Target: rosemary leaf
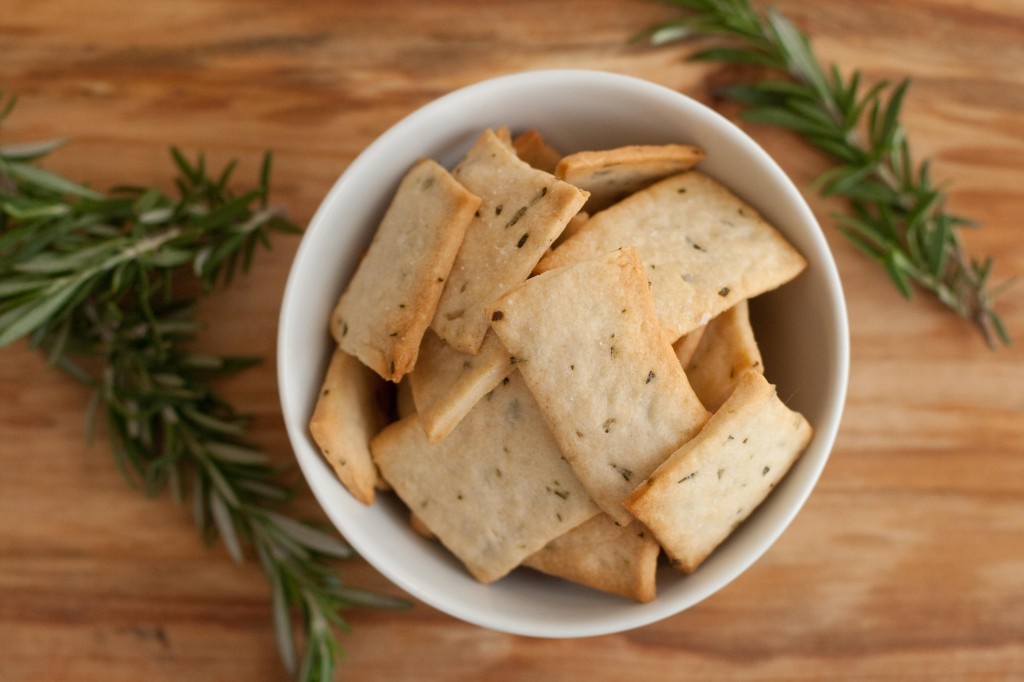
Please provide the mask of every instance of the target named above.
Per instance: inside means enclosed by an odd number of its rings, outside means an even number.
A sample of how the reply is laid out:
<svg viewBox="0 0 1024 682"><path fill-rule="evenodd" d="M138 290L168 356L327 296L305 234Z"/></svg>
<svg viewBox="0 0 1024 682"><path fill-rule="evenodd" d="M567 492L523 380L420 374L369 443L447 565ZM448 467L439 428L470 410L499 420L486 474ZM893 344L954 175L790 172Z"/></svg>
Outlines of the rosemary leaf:
<svg viewBox="0 0 1024 682"><path fill-rule="evenodd" d="M217 493L215 489L210 489L208 504L219 533L230 556L239 564L244 563L244 557L231 515L223 496Z"/></svg>
<svg viewBox="0 0 1024 682"><path fill-rule="evenodd" d="M341 542L335 537L317 529L308 524L301 523L291 518L278 513L268 512L267 517L272 523L300 544L319 553L341 559L350 558L354 555L353 550L347 545Z"/></svg>
<svg viewBox="0 0 1024 682"><path fill-rule="evenodd" d="M290 602L287 596L279 573L271 560L267 559L264 563L266 571L270 577L272 589L272 612L276 640L283 664L290 674L294 674L296 667L296 656L295 643L291 631Z"/></svg>
<svg viewBox="0 0 1024 682"><path fill-rule="evenodd" d="M258 466L265 466L270 464L269 459L265 453L255 449L241 446L233 443L215 441L206 444L207 452L213 457L225 463Z"/></svg>
<svg viewBox="0 0 1024 682"><path fill-rule="evenodd" d="M0 146L0 156L13 161L31 161L46 156L65 144L67 140L61 139L55 139L46 141L26 143L22 144L12 144Z"/></svg>
<svg viewBox="0 0 1024 682"><path fill-rule="evenodd" d="M39 189L59 194L67 194L87 198L98 199L101 195L94 190L83 185L71 181L33 165L20 161L9 160L9 158L4 157L0 170L15 181L35 186Z"/></svg>

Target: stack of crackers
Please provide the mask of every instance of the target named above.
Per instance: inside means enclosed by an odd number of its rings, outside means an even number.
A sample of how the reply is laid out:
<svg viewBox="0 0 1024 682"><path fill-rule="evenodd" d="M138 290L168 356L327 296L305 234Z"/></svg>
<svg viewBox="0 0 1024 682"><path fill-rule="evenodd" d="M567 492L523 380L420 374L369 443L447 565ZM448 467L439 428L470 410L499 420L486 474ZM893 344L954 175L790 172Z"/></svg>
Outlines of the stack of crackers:
<svg viewBox="0 0 1024 682"><path fill-rule="evenodd" d="M705 152L690 145L635 146L562 155L532 129L513 138L505 128L485 131L451 172L428 158L415 164L403 178L364 258L333 311L329 327L337 343L310 424L311 434L346 488L360 501L372 505L376 490L391 490L408 506L412 528L446 546L477 580L488 584L523 566L644 603L655 598L659 555L686 574L692 572L764 500L808 445L812 430L805 418L786 407L766 379L746 301L793 279L807 266L803 257L751 207L695 167ZM397 385L395 411L381 408L381 387Z"/></svg>

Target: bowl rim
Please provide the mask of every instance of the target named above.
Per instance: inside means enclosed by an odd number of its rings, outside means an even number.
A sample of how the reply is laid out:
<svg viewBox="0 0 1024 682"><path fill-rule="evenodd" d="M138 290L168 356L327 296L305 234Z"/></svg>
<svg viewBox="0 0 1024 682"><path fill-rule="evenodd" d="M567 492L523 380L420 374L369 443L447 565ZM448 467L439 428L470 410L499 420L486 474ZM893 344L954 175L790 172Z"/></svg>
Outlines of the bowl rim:
<svg viewBox="0 0 1024 682"><path fill-rule="evenodd" d="M409 112L370 143L349 164L337 178L311 218L291 264L281 303L277 339L277 375L280 403L289 440L304 477L323 511L354 549L390 581L414 597L461 620L497 631L539 637L583 637L614 633L653 623L678 613L707 598L737 578L754 563L776 542L805 504L830 457L845 407L849 369L849 328L844 294L835 261L819 224L802 194L782 168L745 132L716 111L678 91L634 76L592 69L536 69L500 75L457 88ZM804 221L817 228L808 236L815 244L828 285L831 317L829 323L835 330L835 357L824 420L815 425L815 438L820 452L797 495L766 532L760 532L741 560L729 563L729 569L702 576L700 570L688 577L699 585L685 599L640 605L631 614L600 622L580 623L576 627L546 628L486 616L478 609L432 594L395 567L377 562L372 546L347 532L352 522L327 502L328 491L314 460L321 459L318 450L310 454L306 426L309 414L299 415L295 405L298 398L289 388L290 354L296 352L289 331L300 297L298 268L315 248L314 239L339 195L345 193L351 178L365 171L382 148L455 102L487 97L489 93L519 87L542 87L567 82L619 88L650 98L663 99L698 116L713 121L742 145L744 151L769 167L786 188L793 206Z"/></svg>

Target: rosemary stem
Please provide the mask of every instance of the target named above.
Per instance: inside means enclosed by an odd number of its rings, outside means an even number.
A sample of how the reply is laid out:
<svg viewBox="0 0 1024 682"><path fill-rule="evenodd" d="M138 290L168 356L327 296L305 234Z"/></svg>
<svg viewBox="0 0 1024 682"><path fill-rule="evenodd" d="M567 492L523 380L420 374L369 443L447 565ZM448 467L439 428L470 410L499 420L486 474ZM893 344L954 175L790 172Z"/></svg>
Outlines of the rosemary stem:
<svg viewBox="0 0 1024 682"><path fill-rule="evenodd" d="M1004 287L990 288L991 258L979 263L968 258L958 237L958 228L972 223L945 210L946 192L931 183L928 160L914 165L899 114L910 82L906 79L894 86L883 80L864 90L860 70L843 77L837 66L823 67L812 50L809 39L786 16L771 8L762 14L755 10L750 0L665 0L686 10L682 18L659 25L647 33L654 45L687 38L715 38L727 44L703 49L691 54L691 59L757 65L773 75L756 82L723 89L725 95L747 106L742 115L758 122L785 127L828 155L836 163L815 182L822 195L847 198L849 213L838 216L841 233L882 266L902 295L909 298L914 283L975 326L991 348L1011 341L992 303Z"/></svg>

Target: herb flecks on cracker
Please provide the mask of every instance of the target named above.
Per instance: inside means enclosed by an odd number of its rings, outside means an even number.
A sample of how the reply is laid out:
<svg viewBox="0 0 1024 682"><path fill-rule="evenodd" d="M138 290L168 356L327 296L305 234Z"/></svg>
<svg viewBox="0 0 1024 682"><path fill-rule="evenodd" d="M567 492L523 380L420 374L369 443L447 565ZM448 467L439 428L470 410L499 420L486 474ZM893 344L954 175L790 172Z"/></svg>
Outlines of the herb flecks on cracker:
<svg viewBox="0 0 1024 682"><path fill-rule="evenodd" d="M676 567L687 573L693 572L722 541L760 505L805 449L812 435L811 427L804 417L786 407L761 373L752 370L744 373L733 392L697 435L677 450L626 498L625 505L653 533Z"/></svg>
<svg viewBox="0 0 1024 682"><path fill-rule="evenodd" d="M601 508L623 526L633 519L622 506L623 498L664 459L698 430L709 416L696 398L656 318L645 272L635 249L625 249L529 279L490 306L488 316L498 337L513 356L530 360L517 363L575 474ZM647 380L653 372L658 380Z"/></svg>
<svg viewBox="0 0 1024 682"><path fill-rule="evenodd" d="M411 168L401 182L369 248L334 310L331 329L338 344L386 379L397 382L414 367L423 335L435 313L442 290L471 219L481 200L455 181L445 169L432 160L422 160Z"/></svg>
<svg viewBox="0 0 1024 682"><path fill-rule="evenodd" d="M785 284L807 267L804 258L759 214L720 183L694 169L663 180L590 217L581 229L538 263L538 273L573 263L622 247L636 246L647 267L659 320L675 339L699 327L737 302Z"/></svg>
<svg viewBox="0 0 1024 682"><path fill-rule="evenodd" d="M560 159L555 171L556 176L589 192L590 196L585 206L588 212L599 211L653 183L691 168L705 157L703 149L691 145L675 144L658 145L632 145L606 150L576 152Z"/></svg>
<svg viewBox="0 0 1024 682"><path fill-rule="evenodd" d="M587 199L587 193L543 171L532 168L517 157L510 145L503 142L492 130L486 130L452 172L453 176L470 191L482 198L480 209L469 226L443 291L432 327L441 338L461 352L475 354L483 341L489 322L484 313L485 306L528 277L545 252Z"/></svg>
<svg viewBox="0 0 1024 682"><path fill-rule="evenodd" d="M513 374L474 407L446 438L435 444L429 443L415 415L388 426L372 441L372 451L384 477L418 517L479 581L486 583L499 579L549 542L599 512L575 478L543 420L533 398L518 374Z"/></svg>
<svg viewBox="0 0 1024 682"><path fill-rule="evenodd" d="M633 525L626 527L620 526L606 514L599 514L550 542L546 547L524 559L524 566L605 592L642 602L652 601L656 595L656 569L660 547L650 533Z"/></svg>

